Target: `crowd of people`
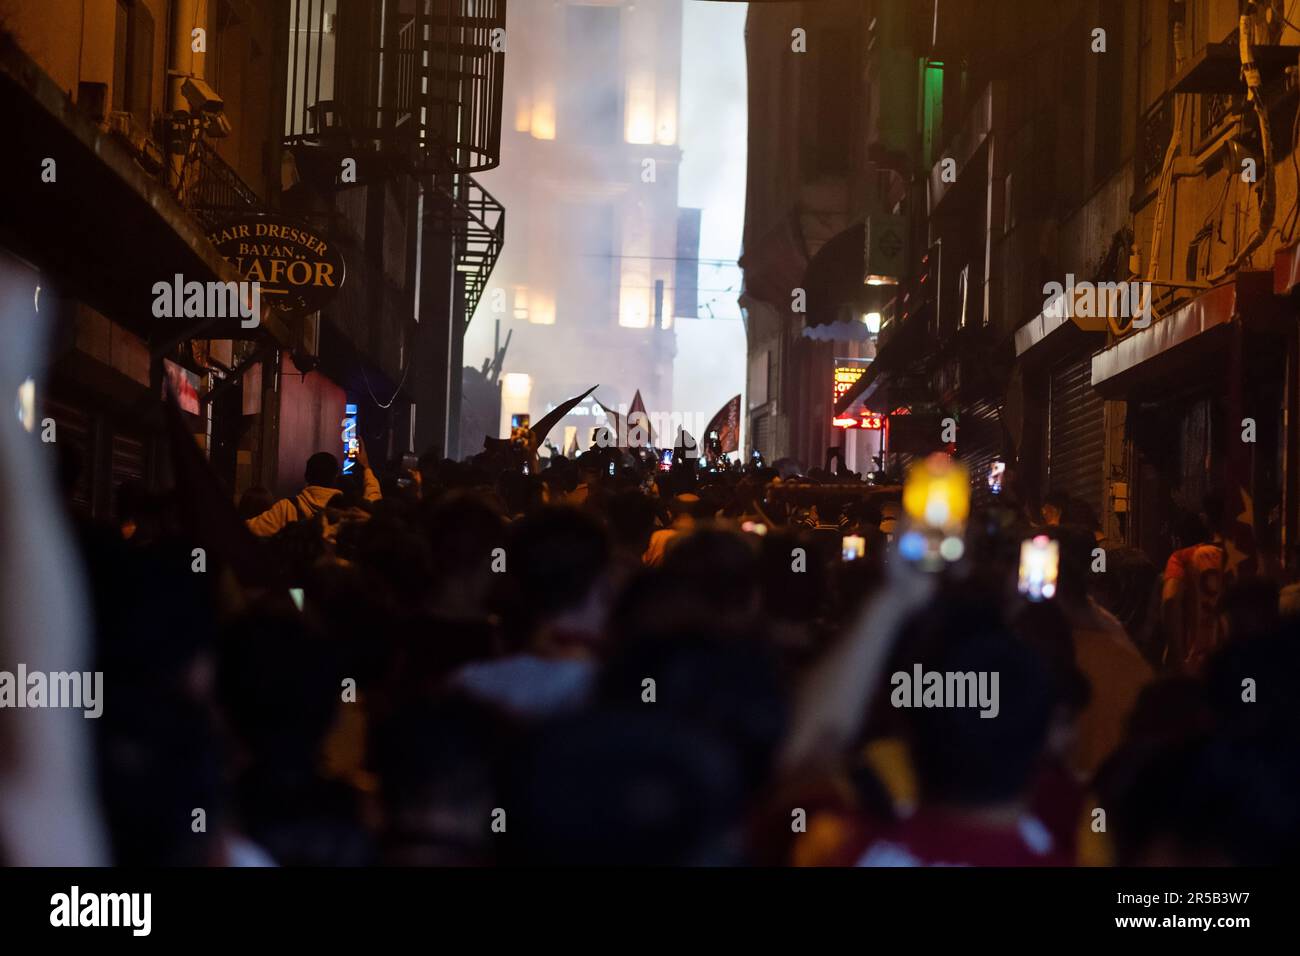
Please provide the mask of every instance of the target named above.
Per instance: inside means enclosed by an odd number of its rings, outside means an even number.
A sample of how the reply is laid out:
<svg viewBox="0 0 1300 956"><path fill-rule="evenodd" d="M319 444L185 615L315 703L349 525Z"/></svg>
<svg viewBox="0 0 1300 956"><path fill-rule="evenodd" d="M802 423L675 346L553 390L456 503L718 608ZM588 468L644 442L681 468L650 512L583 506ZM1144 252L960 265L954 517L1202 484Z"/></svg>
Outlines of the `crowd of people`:
<svg viewBox="0 0 1300 956"><path fill-rule="evenodd" d="M359 463L345 479L329 452L307 461L302 493L279 500L256 488L234 506L193 507L184 481L164 496L124 485L112 525L77 524L91 594L96 668L104 672L108 704L93 730L98 792L114 862L129 865L497 865L553 863L715 865L1081 865L1266 864L1292 859L1300 846L1300 769L1296 709L1300 696L1300 636L1272 581L1245 579L1206 600L1215 567L1214 500L1207 502L1208 529L1171 558L1163 575L1143 554L1112 550L1099 571L1097 532L1077 503L1054 497L1034 509L1006 495L971 513L962 557L935 574L898 557L899 488L825 473L804 476L755 464L719 467L595 444L574 461L504 445L463 463L429 455L414 470ZM911 706L894 691L898 673L995 674L996 714L959 706ZM1051 599L1030 601L1016 589L1020 541L1041 533L1059 542L1059 585ZM841 547L846 535L864 539L861 557Z"/></svg>

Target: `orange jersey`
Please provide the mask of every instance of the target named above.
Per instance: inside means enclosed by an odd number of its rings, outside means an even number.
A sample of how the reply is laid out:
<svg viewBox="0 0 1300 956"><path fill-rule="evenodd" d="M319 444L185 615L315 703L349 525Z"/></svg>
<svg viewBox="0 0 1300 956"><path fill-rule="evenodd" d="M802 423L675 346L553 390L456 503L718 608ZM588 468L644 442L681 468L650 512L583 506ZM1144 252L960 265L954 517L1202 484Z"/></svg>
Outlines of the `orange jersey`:
<svg viewBox="0 0 1300 956"><path fill-rule="evenodd" d="M1220 641L1220 601L1224 586L1225 552L1220 544L1200 544L1176 551L1170 556L1165 571L1165 581L1177 580L1182 582L1183 624L1182 645L1185 665L1195 671L1212 652Z"/></svg>

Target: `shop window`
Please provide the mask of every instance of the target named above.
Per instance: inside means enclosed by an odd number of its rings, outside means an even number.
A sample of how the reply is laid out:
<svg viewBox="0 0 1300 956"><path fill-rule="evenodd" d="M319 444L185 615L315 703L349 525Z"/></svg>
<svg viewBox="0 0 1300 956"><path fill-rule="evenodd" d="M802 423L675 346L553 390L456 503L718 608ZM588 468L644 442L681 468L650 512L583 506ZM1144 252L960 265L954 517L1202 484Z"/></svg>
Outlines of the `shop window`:
<svg viewBox="0 0 1300 956"><path fill-rule="evenodd" d="M145 4L136 0L117 0L115 27L114 78L112 99L114 112L130 112L141 129L149 130L152 118L152 103L154 43L154 19Z"/></svg>

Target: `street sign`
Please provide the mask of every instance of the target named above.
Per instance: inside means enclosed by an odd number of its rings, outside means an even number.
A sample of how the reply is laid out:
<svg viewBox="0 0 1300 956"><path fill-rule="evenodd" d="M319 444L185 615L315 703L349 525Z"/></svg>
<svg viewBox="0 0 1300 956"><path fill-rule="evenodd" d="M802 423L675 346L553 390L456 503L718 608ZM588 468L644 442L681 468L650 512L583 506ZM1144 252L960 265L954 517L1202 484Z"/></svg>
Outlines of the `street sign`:
<svg viewBox="0 0 1300 956"><path fill-rule="evenodd" d="M891 214L875 213L866 219L865 283L869 285L896 285L906 273L906 248L907 226L905 217Z"/></svg>

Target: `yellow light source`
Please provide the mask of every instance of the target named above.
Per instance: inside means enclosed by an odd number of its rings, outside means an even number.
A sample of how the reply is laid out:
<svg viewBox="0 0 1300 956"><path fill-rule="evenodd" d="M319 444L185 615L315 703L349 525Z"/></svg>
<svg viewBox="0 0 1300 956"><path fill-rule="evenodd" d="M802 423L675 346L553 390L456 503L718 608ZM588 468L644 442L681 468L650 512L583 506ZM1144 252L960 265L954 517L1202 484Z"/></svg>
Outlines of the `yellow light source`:
<svg viewBox="0 0 1300 956"><path fill-rule="evenodd" d="M639 260L630 259L624 262L621 280L619 310L619 325L629 328L647 328L652 322L652 302L650 276L649 272Z"/></svg>
<svg viewBox="0 0 1300 956"><path fill-rule="evenodd" d="M528 300L529 307L528 318L531 324L546 325L554 325L556 321L556 310L554 294L547 290L534 289L529 293Z"/></svg>
<svg viewBox="0 0 1300 956"><path fill-rule="evenodd" d="M532 125L532 106L530 97L526 96L521 96L517 101L514 127L515 131L527 133L531 131Z"/></svg>
<svg viewBox="0 0 1300 956"><path fill-rule="evenodd" d="M638 73L630 77L627 86L627 104L625 118L625 140L631 144L651 144L655 142L655 88L653 75L648 73Z"/></svg>
<svg viewBox="0 0 1300 956"><path fill-rule="evenodd" d="M904 510L914 522L929 528L959 534L969 514L970 490L968 472L964 465L941 453L937 453L912 465L908 472L903 495Z"/></svg>
<svg viewBox="0 0 1300 956"><path fill-rule="evenodd" d="M864 317L865 324L869 333L874 335L879 333L881 325L881 314L878 312L868 312Z"/></svg>
<svg viewBox="0 0 1300 956"><path fill-rule="evenodd" d="M540 140L554 140L556 133L555 103L554 90L547 84L538 89L532 105L530 121L530 132L533 137Z"/></svg>

